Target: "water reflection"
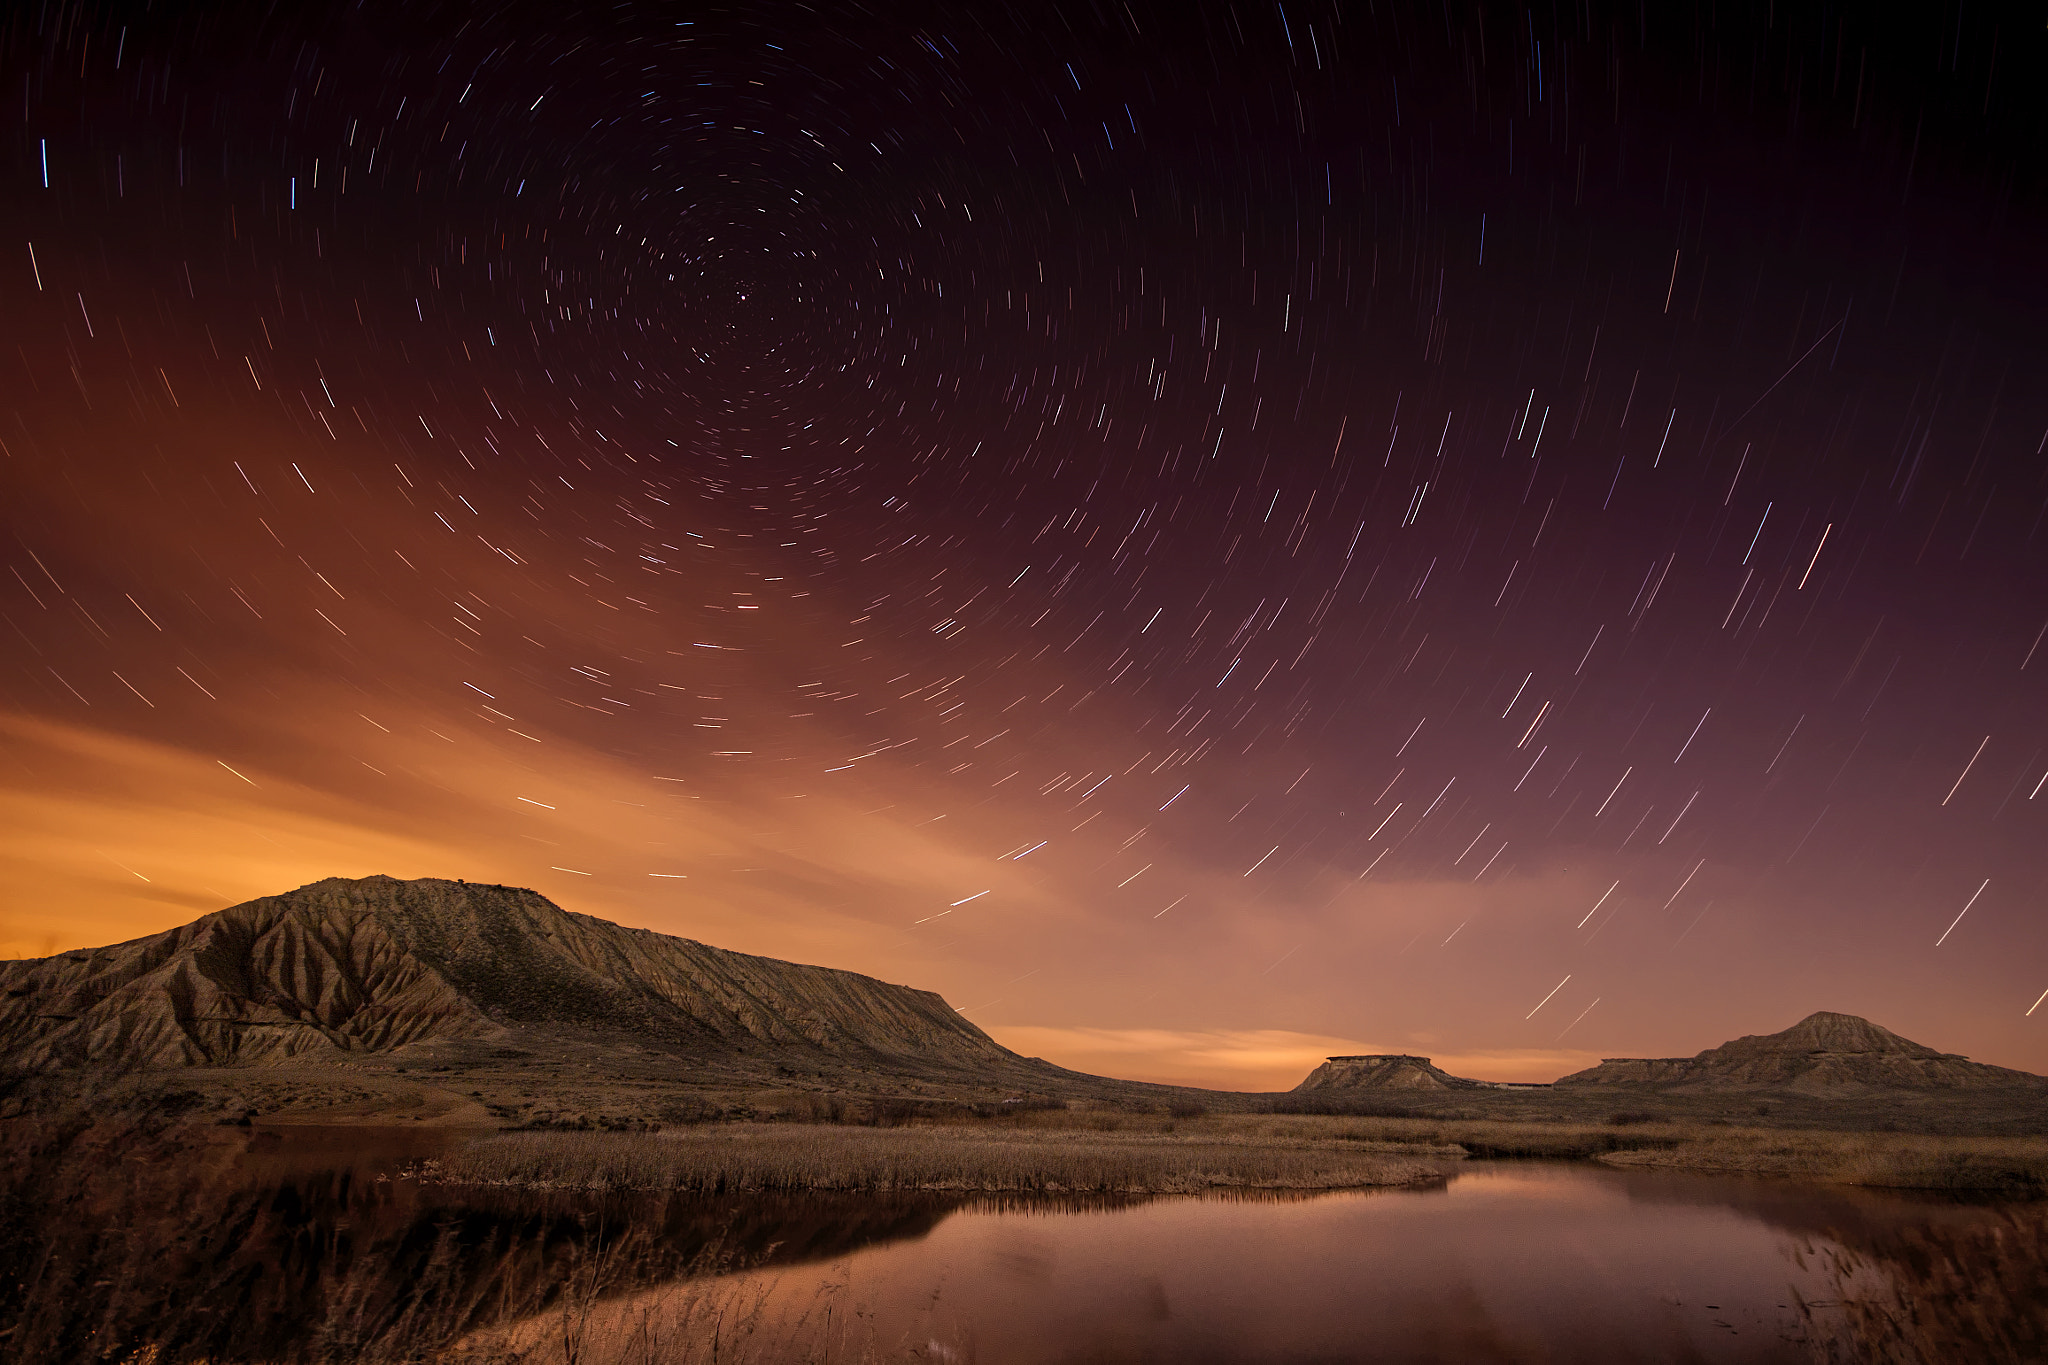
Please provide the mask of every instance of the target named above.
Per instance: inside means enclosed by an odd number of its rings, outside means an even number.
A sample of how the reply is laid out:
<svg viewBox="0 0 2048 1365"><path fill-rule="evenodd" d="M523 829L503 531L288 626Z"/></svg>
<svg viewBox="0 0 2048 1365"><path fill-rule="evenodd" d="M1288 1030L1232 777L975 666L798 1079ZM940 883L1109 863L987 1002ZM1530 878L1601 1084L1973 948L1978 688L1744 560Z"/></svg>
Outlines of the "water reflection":
<svg viewBox="0 0 2048 1365"><path fill-rule="evenodd" d="M1812 1324L1800 1304L1837 1295L1825 1258L1793 1259L1785 1229L1740 1206L1743 1185L1533 1163L1478 1163L1439 1190L1336 1194L1294 1201L1170 1199L1110 1212L960 1210L921 1238L868 1247L827 1270L767 1271L724 1277L720 1294L665 1286L618 1300L581 1319L587 1342L608 1357L636 1356L648 1341L685 1339L712 1301L741 1306L764 1359L784 1350L827 1356L896 1358L912 1353L989 1365L1070 1360L1193 1361L1650 1361L1767 1362L1808 1360ZM551 1326L536 1323L500 1338L503 1345L536 1351ZM1818 1226L1839 1201L1820 1193L1800 1209L1800 1221Z"/></svg>
<svg viewBox="0 0 2048 1365"><path fill-rule="evenodd" d="M0 1360L303 1362L451 1359L538 1362L934 1359L978 1362L1159 1361L1773 1361L2048 1359L2048 1209L1973 1207L1845 1189L1532 1162L1475 1162L1438 1188L1298 1197L1172 1198L1139 1203L991 1202L954 1196L712 1199L440 1186L404 1174L460 1136L403 1130L109 1133L8 1130L0 1198Z"/></svg>
<svg viewBox="0 0 2048 1365"><path fill-rule="evenodd" d="M957 1198L711 1199L639 1194L456 1188L405 1177L464 1136L371 1128L121 1133L17 1125L6 1131L0 1211L0 1361L297 1362L415 1360L433 1357L465 1334L631 1293L647 1286L703 1278L735 1266L776 1267L845 1256L871 1243L922 1236L959 1204Z"/></svg>

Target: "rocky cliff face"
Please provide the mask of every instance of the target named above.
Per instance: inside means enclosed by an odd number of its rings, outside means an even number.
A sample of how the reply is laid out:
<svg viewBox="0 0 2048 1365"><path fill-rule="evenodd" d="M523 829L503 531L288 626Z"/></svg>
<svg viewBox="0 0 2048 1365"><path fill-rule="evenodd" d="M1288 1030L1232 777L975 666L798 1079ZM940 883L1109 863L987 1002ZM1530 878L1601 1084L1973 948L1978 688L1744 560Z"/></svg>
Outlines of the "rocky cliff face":
<svg viewBox="0 0 2048 1365"><path fill-rule="evenodd" d="M2037 1088L2048 1091L2048 1080L2025 1072L1973 1062L1915 1043L1857 1016L1822 1011L1777 1034L1746 1036L1688 1058L1642 1059L1606 1059L1598 1066L1560 1078L1557 1086L1657 1086L1699 1091L1776 1088L1821 1092L1855 1088L1934 1090Z"/></svg>
<svg viewBox="0 0 2048 1365"><path fill-rule="evenodd" d="M1403 1055L1375 1054L1350 1056L1331 1056L1294 1089L1298 1092L1325 1090L1443 1090L1463 1087L1469 1084L1436 1068L1429 1058Z"/></svg>
<svg viewBox="0 0 2048 1365"><path fill-rule="evenodd" d="M331 879L220 911L177 929L124 944L0 964L0 1058L17 1067L243 1065L336 1060L416 1043L499 1037L534 1029L622 1032L695 1055L802 1053L855 1065L892 1062L957 1067L1026 1065L956 1013L940 996L847 972L740 954L564 911L531 890L434 880Z"/></svg>
<svg viewBox="0 0 2048 1365"><path fill-rule="evenodd" d="M1451 1075L1434 1066L1431 1058L1397 1054L1371 1054L1330 1057L1294 1089L1296 1093L1323 1090L1359 1091L1364 1090L1431 1091L1489 1089L1541 1089L1546 1087L1475 1080Z"/></svg>

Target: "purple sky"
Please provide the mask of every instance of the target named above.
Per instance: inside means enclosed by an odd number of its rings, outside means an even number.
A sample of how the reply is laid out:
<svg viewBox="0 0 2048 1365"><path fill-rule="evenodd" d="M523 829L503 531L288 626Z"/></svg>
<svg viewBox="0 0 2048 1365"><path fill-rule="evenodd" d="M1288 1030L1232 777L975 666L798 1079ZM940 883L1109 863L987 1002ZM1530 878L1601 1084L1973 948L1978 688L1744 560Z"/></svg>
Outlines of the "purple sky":
<svg viewBox="0 0 2048 1365"><path fill-rule="evenodd" d="M1243 4L825 16L780 4L679 24L665 7L509 6L446 22L393 5L18 12L1 26L0 334L0 775L0 952L23 956L130 937L327 875L438 875L537 887L571 910L936 989L1012 1047L1092 1070L1251 1088L1290 1085L1327 1051L1419 1051L1468 1074L1544 1080L1607 1055L1682 1054L1834 1008L1982 1060L2048 1072L2048 806L2048 385L2042 381L2044 33L1953 6L1903 21L1823 7L1486 9Z"/></svg>

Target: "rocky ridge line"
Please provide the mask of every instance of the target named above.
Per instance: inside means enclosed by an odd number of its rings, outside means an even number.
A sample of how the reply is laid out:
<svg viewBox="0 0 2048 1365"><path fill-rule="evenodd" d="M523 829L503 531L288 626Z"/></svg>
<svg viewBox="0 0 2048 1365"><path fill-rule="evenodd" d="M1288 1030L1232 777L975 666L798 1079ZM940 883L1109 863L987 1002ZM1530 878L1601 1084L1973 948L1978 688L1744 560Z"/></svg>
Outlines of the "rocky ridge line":
<svg viewBox="0 0 2048 1365"><path fill-rule="evenodd" d="M533 1029L622 1032L690 1054L712 1056L800 1053L851 1064L895 1062L950 1068L1029 1065L960 1016L940 996L849 972L736 953L563 910L531 890L430 879L333 878L215 912L184 926L126 943L0 964L0 1057L18 1069L41 1071L84 1066L146 1068L327 1062L424 1043L498 1039Z"/></svg>

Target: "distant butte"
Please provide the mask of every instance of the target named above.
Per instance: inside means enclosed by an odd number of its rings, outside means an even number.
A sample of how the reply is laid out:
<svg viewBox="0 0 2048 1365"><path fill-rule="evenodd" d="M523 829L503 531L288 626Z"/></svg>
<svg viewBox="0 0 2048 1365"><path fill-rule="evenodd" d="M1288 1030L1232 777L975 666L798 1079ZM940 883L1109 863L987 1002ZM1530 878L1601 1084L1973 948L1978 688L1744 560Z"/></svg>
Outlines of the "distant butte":
<svg viewBox="0 0 2048 1365"><path fill-rule="evenodd" d="M1451 1075L1438 1068L1426 1057L1397 1054L1332 1055L1295 1088L1296 1092L1331 1091L1395 1091L1506 1090L1545 1089L1546 1085L1476 1080Z"/></svg>
<svg viewBox="0 0 2048 1365"><path fill-rule="evenodd" d="M1818 1011L1778 1034L1744 1036L1689 1058L1607 1059L1595 1067L1560 1078L1558 1086L1653 1087L1677 1092L1781 1089L1818 1095L1850 1089L1934 1091L2027 1088L2048 1089L2048 1079L2023 1071L1982 1064L1908 1040L1858 1016Z"/></svg>
<svg viewBox="0 0 2048 1365"><path fill-rule="evenodd" d="M1475 1080L1447 1074L1425 1057L1393 1054L1331 1056L1296 1087L1294 1092L1531 1090L1588 1091L1595 1087L1681 1096L1777 1090L1819 1099L1880 1091L2048 1091L2048 1078L2017 1070L1978 1063L1916 1043L1855 1015L1818 1011L1779 1033L1745 1036L1687 1058L1612 1058L1546 1086Z"/></svg>

